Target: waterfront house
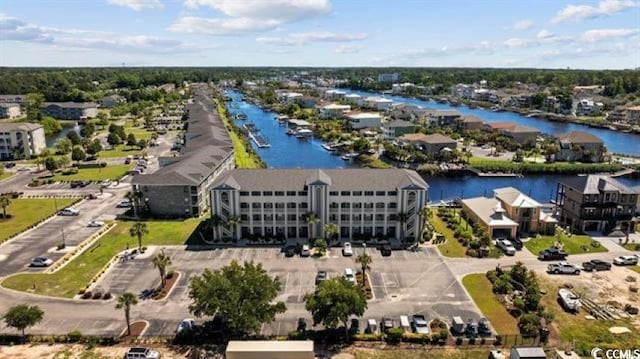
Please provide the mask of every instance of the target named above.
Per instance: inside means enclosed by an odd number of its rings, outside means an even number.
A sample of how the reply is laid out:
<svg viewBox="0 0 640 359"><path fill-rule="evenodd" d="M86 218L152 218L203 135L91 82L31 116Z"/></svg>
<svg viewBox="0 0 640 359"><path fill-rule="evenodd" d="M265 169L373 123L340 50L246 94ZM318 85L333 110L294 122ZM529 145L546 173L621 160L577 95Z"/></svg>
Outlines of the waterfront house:
<svg viewBox="0 0 640 359"><path fill-rule="evenodd" d="M576 116L597 116L601 114L604 106L602 102L595 102L591 99L583 99L578 101L576 105Z"/></svg>
<svg viewBox="0 0 640 359"><path fill-rule="evenodd" d="M425 153L433 156L438 155L444 150L450 151L455 150L457 146L457 142L450 137L440 134L434 134L426 135L422 133L414 133L412 134L407 134L400 137L399 140L401 143L414 145Z"/></svg>
<svg viewBox="0 0 640 359"><path fill-rule="evenodd" d="M479 226L485 230L490 238L494 239L499 238L513 238L517 236L518 224L507 216L506 212L499 200L495 198L477 197L475 198L463 199L461 202L463 216L470 222Z"/></svg>
<svg viewBox="0 0 640 359"><path fill-rule="evenodd" d="M627 116L627 109L623 106L616 106L613 110L609 111L606 116L606 120L609 122L620 122L627 121L630 123L634 123L628 119ZM637 106L637 115L636 122L640 121L640 106Z"/></svg>
<svg viewBox="0 0 640 359"><path fill-rule="evenodd" d="M367 97L365 100L365 106L368 108L374 109L378 111L385 111L391 108L393 103L393 101L389 99L380 97Z"/></svg>
<svg viewBox="0 0 640 359"><path fill-rule="evenodd" d="M92 102L50 102L42 104L41 108L42 114L48 116L63 120L74 120L83 121L97 116L97 104Z"/></svg>
<svg viewBox="0 0 640 359"><path fill-rule="evenodd" d="M112 95L103 97L100 101L100 107L103 108L112 108L118 105L126 102L125 98L119 95Z"/></svg>
<svg viewBox="0 0 640 359"><path fill-rule="evenodd" d="M426 122L427 114L434 110L426 109L418 106L400 103L393 106L389 109L388 114L389 118L396 120L402 120L411 122L416 123L421 123Z"/></svg>
<svg viewBox="0 0 640 359"><path fill-rule="evenodd" d="M403 94L407 92L408 90L410 91L415 89L416 88L415 84L411 83L396 83L392 85L392 93L395 94Z"/></svg>
<svg viewBox="0 0 640 359"><path fill-rule="evenodd" d="M317 98L316 98L312 96L301 96L295 98L294 101L297 104L302 108L314 108L317 104Z"/></svg>
<svg viewBox="0 0 640 359"><path fill-rule="evenodd" d="M346 94L346 92L341 90L331 89L326 91L325 90L324 97L325 99L333 101L337 100L341 100L345 98Z"/></svg>
<svg viewBox="0 0 640 359"><path fill-rule="evenodd" d="M384 139L389 140L402 136L406 134L415 133L419 127L419 126L411 122L402 120L393 120L393 121L382 123L383 137Z"/></svg>
<svg viewBox="0 0 640 359"><path fill-rule="evenodd" d="M21 109L19 104L13 103L0 103L0 118L7 118L12 119L20 117L22 114Z"/></svg>
<svg viewBox="0 0 640 359"><path fill-rule="evenodd" d="M379 128L381 125L382 118L379 113L369 112L352 112L346 114L347 123L349 127L353 129L374 128Z"/></svg>
<svg viewBox="0 0 640 359"><path fill-rule="evenodd" d="M424 113L426 117L427 124L431 126L451 126L455 125L457 119L461 117L461 113L456 110L431 110L427 109Z"/></svg>
<svg viewBox="0 0 640 359"><path fill-rule="evenodd" d="M475 116L463 116L465 117L460 117L456 119L456 125L459 130L465 130L469 131L482 130L484 125L481 119Z"/></svg>
<svg viewBox="0 0 640 359"><path fill-rule="evenodd" d="M640 106L635 106L631 107L626 108L626 120L631 124L636 125L640 125Z"/></svg>
<svg viewBox="0 0 640 359"><path fill-rule="evenodd" d="M351 105L344 105L332 103L321 107L320 110L320 117L323 119L339 119L344 118L345 113L351 110Z"/></svg>
<svg viewBox="0 0 640 359"><path fill-rule="evenodd" d="M15 122L8 122L6 123L0 123L0 159L7 160L28 159L38 155L46 148L45 135L43 126L39 124Z"/></svg>
<svg viewBox="0 0 640 359"><path fill-rule="evenodd" d="M233 144L213 102L206 84L193 84L194 98L193 103L188 105L187 131L184 145L180 151L180 155L175 157L159 157L160 168L156 172L148 174L133 175L132 184L134 192L139 194L142 202L141 208L146 208L155 218L195 217L205 213L209 207L209 191L214 181L224 172L234 168L235 164L234 159Z"/></svg>
<svg viewBox="0 0 640 359"><path fill-rule="evenodd" d="M352 105L363 107L364 103L364 101L363 97L357 94L351 93L346 95L345 94L344 101Z"/></svg>
<svg viewBox="0 0 640 359"><path fill-rule="evenodd" d="M302 93L286 91L278 93L278 97L281 102L290 103L295 101L296 99L301 98L304 96Z"/></svg>
<svg viewBox="0 0 640 359"><path fill-rule="evenodd" d="M556 212L562 225L568 226L579 232L597 232L608 233L617 228L631 232L635 230L634 216L636 212L638 193L615 179L608 176L598 175L590 175L586 176L575 176L562 179L558 184L556 198Z"/></svg>
<svg viewBox="0 0 640 359"><path fill-rule="evenodd" d="M6 94L4 95L0 95L0 103L9 104L17 104L22 105L25 103L27 95L22 95Z"/></svg>
<svg viewBox="0 0 640 359"><path fill-rule="evenodd" d="M226 172L211 188L212 215L226 221L231 218L239 218L238 222L231 226L220 226L213 229L214 238L244 239L259 238L304 239L325 237L324 229L326 224L332 223L338 226L340 239L347 241L376 237L380 239L389 238L398 240L416 238L422 229L417 212L428 203L428 185L414 170L394 169L239 169ZM310 212L320 221L308 225L305 219Z"/></svg>
<svg viewBox="0 0 640 359"><path fill-rule="evenodd" d="M499 201L504 209L507 216L518 224L517 234L521 236L527 236L530 234L536 233L549 235L554 234L557 221L550 213L545 212L542 204L512 187L494 189L495 198Z"/></svg>
<svg viewBox="0 0 640 359"><path fill-rule="evenodd" d="M558 151L555 155L555 161L565 161L602 162L604 158L605 149L603 141L599 138L589 133L578 131L574 131L569 133L561 135L557 137Z"/></svg>
<svg viewBox="0 0 640 359"><path fill-rule="evenodd" d="M494 133L498 133L510 138L522 145L528 145L535 144L537 138L542 132L532 127L520 125L514 122L494 122L485 124L485 128L489 131Z"/></svg>

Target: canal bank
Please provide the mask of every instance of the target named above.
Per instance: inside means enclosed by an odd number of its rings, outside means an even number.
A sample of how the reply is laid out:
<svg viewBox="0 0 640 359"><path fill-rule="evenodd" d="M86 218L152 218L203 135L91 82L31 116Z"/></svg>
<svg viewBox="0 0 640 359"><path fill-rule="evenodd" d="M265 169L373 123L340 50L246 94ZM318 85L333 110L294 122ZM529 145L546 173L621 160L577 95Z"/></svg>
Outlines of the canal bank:
<svg viewBox="0 0 640 359"><path fill-rule="evenodd" d="M280 125L276 119L277 114L263 109L258 106L244 100L242 94L236 91L228 90L229 96L234 100L226 104L235 124L239 127L248 122L253 124L272 146L267 148L260 148L252 141L252 146L269 168L335 168L358 167L351 162L346 162L322 148L322 142L314 138L310 140L302 141L285 134L286 126ZM433 176L423 176L429 185L429 197L432 202L462 198L481 196L492 196L494 189L504 187L515 187L524 193L541 202L547 202L555 197L555 192L558 181L574 176L572 175L530 175L515 177L480 177L469 175L455 177ZM621 177L617 179L630 186L640 186L640 179L633 179L625 177ZM247 115L247 120L238 120L234 115L241 112Z"/></svg>

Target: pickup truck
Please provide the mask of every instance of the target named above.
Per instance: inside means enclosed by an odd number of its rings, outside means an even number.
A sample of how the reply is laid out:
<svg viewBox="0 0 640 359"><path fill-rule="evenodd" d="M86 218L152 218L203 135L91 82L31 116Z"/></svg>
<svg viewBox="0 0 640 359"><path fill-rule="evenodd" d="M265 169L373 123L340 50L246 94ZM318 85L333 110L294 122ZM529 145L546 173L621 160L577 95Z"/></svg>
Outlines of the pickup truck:
<svg viewBox="0 0 640 359"><path fill-rule="evenodd" d="M551 247L539 252L538 259L543 261L548 260L564 260L569 255L565 251L556 247Z"/></svg>
<svg viewBox="0 0 640 359"><path fill-rule="evenodd" d="M570 264L566 262L558 262L560 263L555 263L549 264L547 269L548 273L557 274L573 274L577 275L580 274L580 269L576 266L572 264Z"/></svg>
<svg viewBox="0 0 640 359"><path fill-rule="evenodd" d="M600 271L611 270L612 265L611 264L611 263L596 259L594 259L587 262L583 262L582 264L582 268L586 271Z"/></svg>

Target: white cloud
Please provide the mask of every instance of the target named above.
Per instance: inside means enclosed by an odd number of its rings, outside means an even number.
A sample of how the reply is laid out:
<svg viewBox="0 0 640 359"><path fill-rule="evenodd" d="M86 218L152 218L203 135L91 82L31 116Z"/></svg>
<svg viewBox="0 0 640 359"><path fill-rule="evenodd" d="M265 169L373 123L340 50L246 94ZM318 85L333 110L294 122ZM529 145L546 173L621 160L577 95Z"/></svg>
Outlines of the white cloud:
<svg viewBox="0 0 640 359"><path fill-rule="evenodd" d="M640 33L640 29L593 29L585 32L582 37L583 41L592 43L601 41L606 39L617 38L625 38L633 36Z"/></svg>
<svg viewBox="0 0 640 359"><path fill-rule="evenodd" d="M517 22L513 25L513 29L518 30L526 30L531 28L535 25L533 21L531 20L522 20Z"/></svg>
<svg viewBox="0 0 640 359"><path fill-rule="evenodd" d="M164 7L163 3L158 0L105 0L110 4L128 7L134 10L139 11L145 9L161 9Z"/></svg>
<svg viewBox="0 0 640 359"><path fill-rule="evenodd" d="M446 46L439 48L413 49L405 52L400 56L412 59L418 59L428 57L438 57L451 56L465 53L479 55L485 55L495 53L496 45L488 41L483 41L476 44L472 44L457 46Z"/></svg>
<svg viewBox="0 0 640 359"><path fill-rule="evenodd" d="M539 31L537 35L536 34L537 39L550 39L555 37L555 35L551 32L545 29L541 29L543 30Z"/></svg>
<svg viewBox="0 0 640 359"><path fill-rule="evenodd" d="M217 10L227 16L226 18L215 18L181 17L170 27L170 31L193 33L200 33L212 35L241 35L249 33L255 33L263 31L274 30L280 25L325 15L331 12L331 4L329 0L185 0L185 7L194 8L205 6Z"/></svg>
<svg viewBox="0 0 640 359"><path fill-rule="evenodd" d="M528 47L534 45L535 45L535 41L529 39L517 38L512 38L505 40L503 43L506 47L511 48L515 48Z"/></svg>
<svg viewBox="0 0 640 359"><path fill-rule="evenodd" d="M587 5L568 5L557 13L551 21L554 23L558 23L566 21L589 19L604 16L608 16L639 6L638 2L631 0L603 0L598 3L597 6Z"/></svg>
<svg viewBox="0 0 640 359"><path fill-rule="evenodd" d="M257 20L246 18L212 19L197 17L182 17L170 26L169 30L174 32L189 33L195 33L213 35L239 35L271 30L275 29L280 23L274 20Z"/></svg>
<svg viewBox="0 0 640 359"><path fill-rule="evenodd" d="M314 42L347 42L363 40L368 36L364 33L337 33L322 31L316 32L308 32L292 34L286 37L260 37L255 40L259 43L280 46L295 46L302 45Z"/></svg>
<svg viewBox="0 0 640 359"><path fill-rule="evenodd" d="M348 45L341 45L335 49L336 54L337 53L344 54L358 53L361 49L361 47L360 46Z"/></svg>

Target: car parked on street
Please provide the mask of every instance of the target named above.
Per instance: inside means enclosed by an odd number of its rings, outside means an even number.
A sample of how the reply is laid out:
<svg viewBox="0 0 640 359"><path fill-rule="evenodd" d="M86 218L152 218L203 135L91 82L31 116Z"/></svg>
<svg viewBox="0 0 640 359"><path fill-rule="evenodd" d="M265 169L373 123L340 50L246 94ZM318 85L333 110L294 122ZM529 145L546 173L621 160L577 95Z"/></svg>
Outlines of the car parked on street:
<svg viewBox="0 0 640 359"><path fill-rule="evenodd" d="M118 202L116 206L118 208L130 208L132 207L132 203L128 200L123 200L119 202Z"/></svg>
<svg viewBox="0 0 640 359"><path fill-rule="evenodd" d="M93 220L89 222L87 226L90 227L101 227L105 225L105 222L97 220Z"/></svg>
<svg viewBox="0 0 640 359"><path fill-rule="evenodd" d="M308 244L304 244L302 247L300 255L302 257L309 257L311 254L310 250L310 246Z"/></svg>
<svg viewBox="0 0 640 359"><path fill-rule="evenodd" d="M78 216L80 213L80 211L74 208L66 208L62 210L57 213L62 216Z"/></svg>
<svg viewBox="0 0 640 359"><path fill-rule="evenodd" d="M638 256L636 255L625 255L614 258L613 263L616 265L620 266L633 265L637 265L639 260Z"/></svg>
<svg viewBox="0 0 640 359"><path fill-rule="evenodd" d="M45 257L35 257L37 258L33 258L30 265L32 267L47 267L53 264L53 260L50 259Z"/></svg>
<svg viewBox="0 0 640 359"><path fill-rule="evenodd" d="M595 259L582 263L582 268L586 271L602 271L611 270L612 265L611 264L611 263L596 259Z"/></svg>
<svg viewBox="0 0 640 359"><path fill-rule="evenodd" d="M342 252L343 256L352 256L353 254L353 250L350 242L345 242L343 245Z"/></svg>
<svg viewBox="0 0 640 359"><path fill-rule="evenodd" d="M386 244L380 247L380 252L382 256L391 256L392 250L390 245Z"/></svg>
<svg viewBox="0 0 640 359"><path fill-rule="evenodd" d="M176 330L176 335L183 335L187 333L193 333L194 330L196 325L194 319L188 318L187 319L183 319L178 326Z"/></svg>
<svg viewBox="0 0 640 359"><path fill-rule="evenodd" d="M539 252L538 259L543 261L550 260L565 260L568 255L568 253L563 250L556 247L551 247Z"/></svg>
<svg viewBox="0 0 640 359"><path fill-rule="evenodd" d="M100 187L104 188L109 187L112 183L112 181L108 179L105 179L107 180L103 180L100 184Z"/></svg>
<svg viewBox="0 0 640 359"><path fill-rule="evenodd" d="M560 263L555 263L549 264L547 268L547 272L553 274L570 274L579 275L580 273L580 269L576 266L572 264L565 262L558 262Z"/></svg>
<svg viewBox="0 0 640 359"><path fill-rule="evenodd" d="M429 327L425 316L420 314L414 314L412 317L411 325L414 332L420 334L429 334Z"/></svg>
<svg viewBox="0 0 640 359"><path fill-rule="evenodd" d="M512 243L512 242L506 239L500 239L496 240L496 246L502 250L506 255L511 256L515 255L516 253L516 249Z"/></svg>
<svg viewBox="0 0 640 359"><path fill-rule="evenodd" d="M124 359L160 359L160 353L156 351L152 350L148 348L137 347L133 347L128 350L125 354Z"/></svg>

